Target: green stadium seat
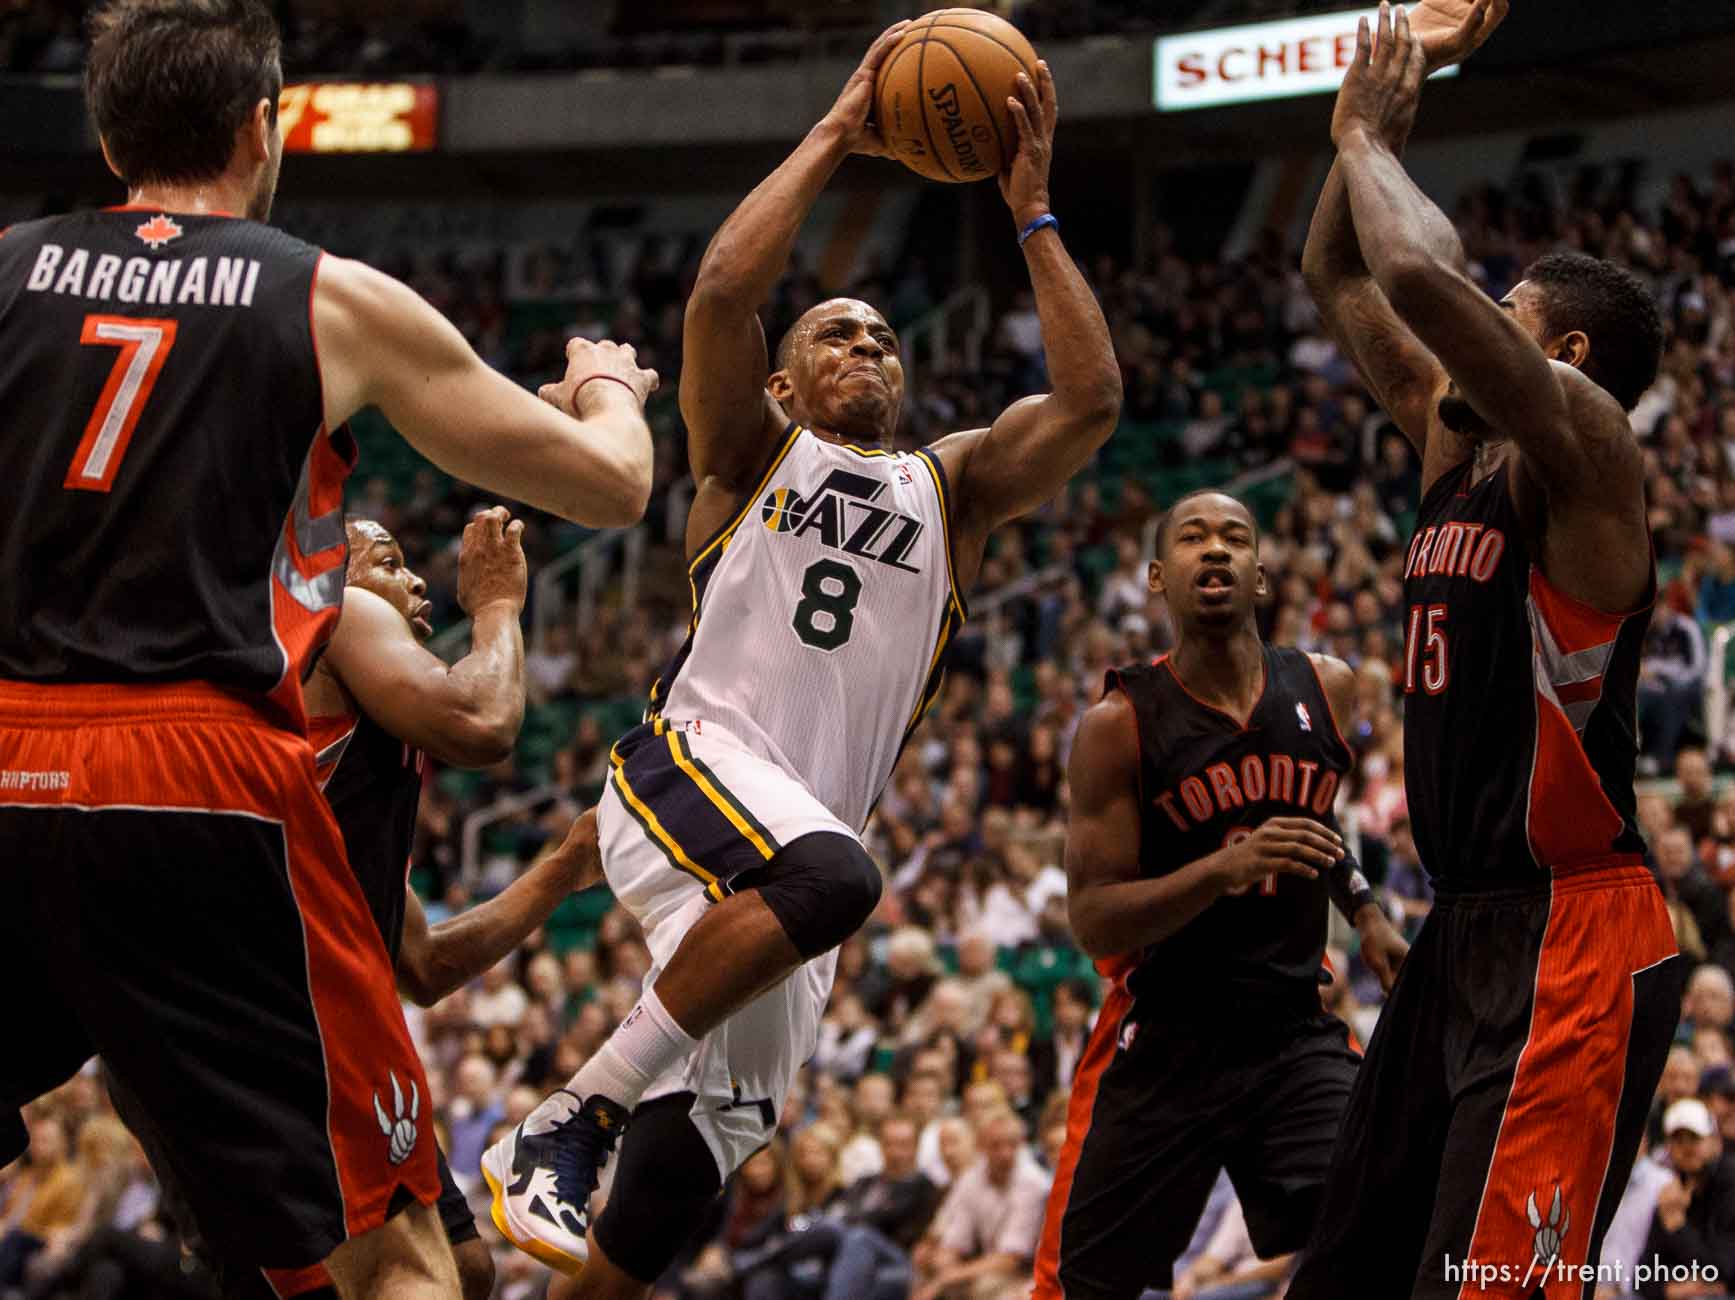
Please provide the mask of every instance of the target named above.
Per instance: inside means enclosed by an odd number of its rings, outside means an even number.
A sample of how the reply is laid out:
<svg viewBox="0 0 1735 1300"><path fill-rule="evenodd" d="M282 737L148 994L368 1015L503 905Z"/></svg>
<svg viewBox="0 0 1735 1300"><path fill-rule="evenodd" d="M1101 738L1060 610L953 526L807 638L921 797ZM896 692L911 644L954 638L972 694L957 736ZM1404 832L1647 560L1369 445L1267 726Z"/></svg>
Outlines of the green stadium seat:
<svg viewBox="0 0 1735 1300"><path fill-rule="evenodd" d="M484 773L450 768L444 768L439 774L437 782L442 791L454 800L461 803L470 799L480 790L486 779Z"/></svg>
<svg viewBox="0 0 1735 1300"><path fill-rule="evenodd" d="M1087 590L1093 597L1106 578L1116 567L1117 555L1113 545L1101 545L1082 549L1075 556L1075 566L1084 579Z"/></svg>
<svg viewBox="0 0 1735 1300"><path fill-rule="evenodd" d="M1016 985L1030 994L1035 1008L1037 1035L1045 1037L1052 1033L1052 997L1054 988L1063 981L1076 978L1086 980L1094 990L1100 982L1091 960L1083 953L1070 945L1052 944L1029 944L1017 950L1010 972Z"/></svg>
<svg viewBox="0 0 1735 1300"><path fill-rule="evenodd" d="M1250 488L1243 494L1243 498L1262 527L1268 528L1274 525L1278 509L1289 500L1293 493L1293 475L1286 475L1266 480Z"/></svg>
<svg viewBox="0 0 1735 1300"><path fill-rule="evenodd" d="M611 891L605 886L567 896L544 925L549 947L556 956L564 958L568 951L594 948L602 917L614 906L615 900Z"/></svg>
<svg viewBox="0 0 1735 1300"><path fill-rule="evenodd" d="M1247 388L1269 388L1277 382L1280 376L1279 368L1273 364L1256 366L1224 367L1205 373L1200 380L1204 389L1219 393L1224 399L1226 405L1233 405L1232 399Z"/></svg>

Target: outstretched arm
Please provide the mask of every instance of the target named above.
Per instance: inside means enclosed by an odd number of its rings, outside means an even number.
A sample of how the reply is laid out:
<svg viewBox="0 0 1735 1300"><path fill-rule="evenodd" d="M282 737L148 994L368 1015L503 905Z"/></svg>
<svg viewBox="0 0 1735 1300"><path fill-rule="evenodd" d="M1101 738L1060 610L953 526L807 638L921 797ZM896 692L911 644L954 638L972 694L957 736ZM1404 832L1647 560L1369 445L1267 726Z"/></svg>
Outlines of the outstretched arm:
<svg viewBox="0 0 1735 1300"><path fill-rule="evenodd" d="M1438 362L1397 315L1362 257L1340 160L1333 162L1315 211L1303 255L1303 275L1329 334L1353 361L1372 394L1421 455L1427 457L1435 407L1447 380ZM1437 250L1444 258L1451 255L1443 240Z"/></svg>
<svg viewBox="0 0 1735 1300"><path fill-rule="evenodd" d="M1315 821L1299 818L1272 818L1236 844L1157 877L1143 878L1139 854L1141 825L1140 758L1137 724L1132 704L1123 692L1115 690L1085 714L1073 747L1069 775L1074 805L1066 846L1069 915L1076 940L1087 954L1097 959L1135 951L1175 934L1224 894L1276 872L1314 878L1342 854L1339 837Z"/></svg>
<svg viewBox="0 0 1735 1300"><path fill-rule="evenodd" d="M1440 469L1460 458L1459 448L1440 448L1429 458L1428 442L1452 434L1436 425L1432 416L1447 379L1440 365L1393 310L1363 258L1340 162L1334 160L1316 208L1303 256L1303 274L1328 331L1355 364L1376 399L1422 455ZM1467 59L1491 35L1505 17L1509 0L1422 0L1411 13L1412 28L1423 43L1425 74ZM1436 218L1417 234L1443 260L1461 259L1461 248L1449 220L1436 211ZM1387 139L1394 153L1401 155L1415 117L1392 120ZM1424 464L1425 479L1435 477Z"/></svg>
<svg viewBox="0 0 1735 1300"><path fill-rule="evenodd" d="M471 653L450 667L418 642L402 615L382 598L362 588L348 587L341 617L325 660L359 708L386 731L445 763L460 767L483 767L511 755L524 711L523 643L520 618L526 595L526 564L521 545L522 522L507 523L507 511L497 508L480 513L466 528L460 550L459 603L472 616Z"/></svg>
<svg viewBox="0 0 1735 1300"><path fill-rule="evenodd" d="M574 338L567 346L567 373L561 384L544 386L539 399L484 363L454 326L412 289L362 263L326 256L320 264L311 310L325 397L326 425L333 430L363 407L376 406L416 449L454 478L596 528L628 525L640 519L650 496L653 446L642 408L658 377L634 364L632 349Z"/></svg>
<svg viewBox="0 0 1735 1300"><path fill-rule="evenodd" d="M746 491L784 423L784 412L764 389L770 366L764 330L757 314L785 270L799 230L831 176L849 154L885 152L868 120L877 68L909 24L902 22L885 31L874 43L833 107L783 163L745 198L717 232L704 254L685 312L680 404L689 435L689 455L694 478L701 485L713 478L731 490Z"/></svg>
<svg viewBox="0 0 1735 1300"><path fill-rule="evenodd" d="M1022 247L1032 283L1053 392L1016 401L987 429L954 434L934 444L957 485L961 532L979 545L994 528L1043 504L1088 462L1117 426L1122 393L1121 378L1108 328L1096 298L1062 243L1057 226L1049 225L1030 234ZM1018 232L1050 212L1048 174L1058 110L1053 79L1046 63L1038 63L1036 85L1021 74L1009 106L1018 134L1018 149L1011 168L999 183Z"/></svg>
<svg viewBox="0 0 1735 1300"><path fill-rule="evenodd" d="M418 1005L430 1007L513 952L571 894L601 882L601 870L594 808L577 819L562 844L531 867L499 895L431 928L420 900L411 889L407 891L405 922L397 973L398 987Z"/></svg>
<svg viewBox="0 0 1735 1300"><path fill-rule="evenodd" d="M1557 483L1574 483L1588 466L1573 430L1567 394L1550 361L1532 337L1468 277L1455 233L1448 249L1429 236L1445 218L1407 175L1389 142L1389 123L1413 116L1426 58L1401 9L1394 24L1388 4L1382 4L1376 42L1365 18L1360 25L1356 55L1339 96L1332 129L1360 243L1371 273L1399 316L1438 359L1473 409L1494 429L1510 438Z"/></svg>

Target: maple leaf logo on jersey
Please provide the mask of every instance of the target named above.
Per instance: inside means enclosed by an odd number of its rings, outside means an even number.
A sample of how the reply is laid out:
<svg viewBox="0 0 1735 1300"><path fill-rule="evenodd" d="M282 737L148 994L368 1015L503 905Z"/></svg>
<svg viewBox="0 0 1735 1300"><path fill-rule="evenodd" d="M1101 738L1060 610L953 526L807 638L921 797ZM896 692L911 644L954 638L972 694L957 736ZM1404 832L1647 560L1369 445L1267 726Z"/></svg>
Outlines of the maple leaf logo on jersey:
<svg viewBox="0 0 1735 1300"><path fill-rule="evenodd" d="M159 213L138 227L133 233L155 251L183 234L184 230L177 222L165 215Z"/></svg>

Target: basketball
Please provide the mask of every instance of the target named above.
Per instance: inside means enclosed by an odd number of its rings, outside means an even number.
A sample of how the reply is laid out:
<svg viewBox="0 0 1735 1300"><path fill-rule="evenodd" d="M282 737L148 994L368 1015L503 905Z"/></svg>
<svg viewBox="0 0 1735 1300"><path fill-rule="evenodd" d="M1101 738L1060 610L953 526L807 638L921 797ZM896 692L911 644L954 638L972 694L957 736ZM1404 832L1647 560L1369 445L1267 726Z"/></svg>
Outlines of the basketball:
<svg viewBox="0 0 1735 1300"><path fill-rule="evenodd" d="M875 118L894 157L925 178L945 182L978 181L997 175L1010 161L1016 147L1016 129L1005 106L1020 71L1035 81L1038 55L1017 28L997 16L977 10L956 8L937 11L912 25L883 63L876 83Z"/></svg>

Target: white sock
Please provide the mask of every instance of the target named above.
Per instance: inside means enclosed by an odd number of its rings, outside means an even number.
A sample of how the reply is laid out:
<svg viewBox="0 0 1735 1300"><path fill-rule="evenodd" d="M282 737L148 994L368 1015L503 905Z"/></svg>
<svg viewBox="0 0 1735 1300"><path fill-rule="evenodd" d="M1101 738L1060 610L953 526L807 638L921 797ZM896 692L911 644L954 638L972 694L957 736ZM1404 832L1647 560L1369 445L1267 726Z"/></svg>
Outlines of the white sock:
<svg viewBox="0 0 1735 1300"><path fill-rule="evenodd" d="M567 1087L581 1102L598 1093L630 1110L651 1082L694 1050L699 1042L680 1028L661 1002L653 988L646 991L630 1013L584 1066L569 1080Z"/></svg>

